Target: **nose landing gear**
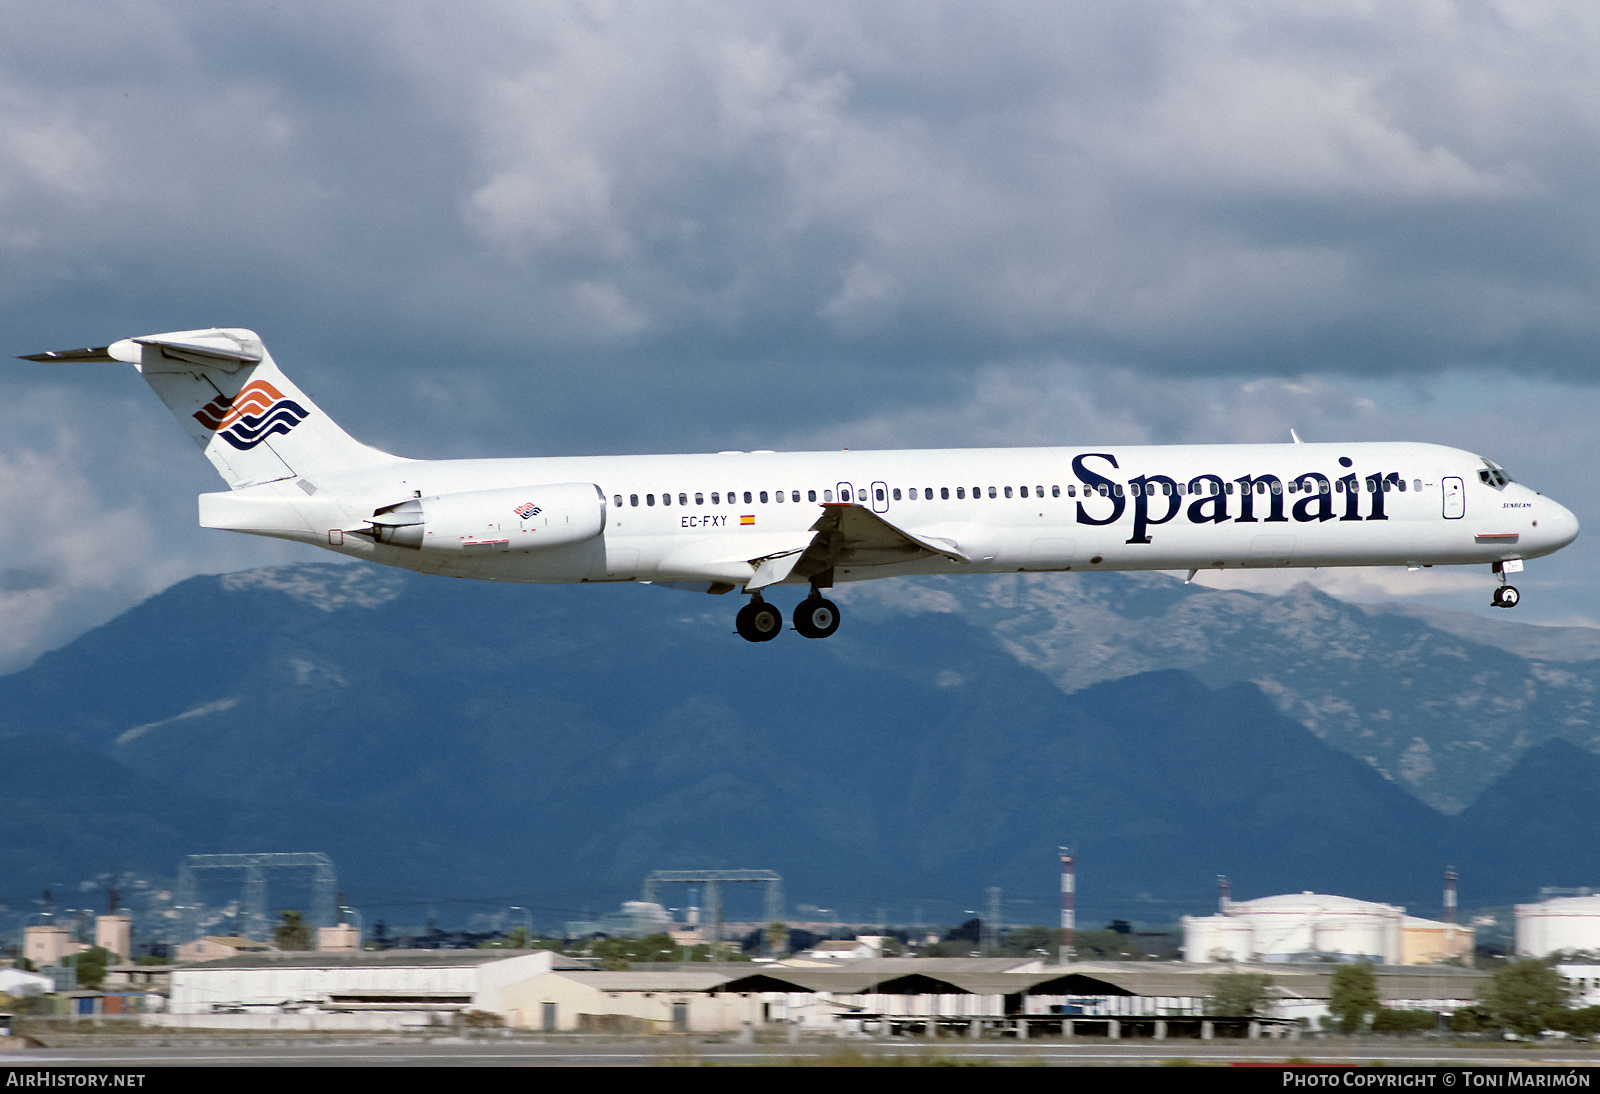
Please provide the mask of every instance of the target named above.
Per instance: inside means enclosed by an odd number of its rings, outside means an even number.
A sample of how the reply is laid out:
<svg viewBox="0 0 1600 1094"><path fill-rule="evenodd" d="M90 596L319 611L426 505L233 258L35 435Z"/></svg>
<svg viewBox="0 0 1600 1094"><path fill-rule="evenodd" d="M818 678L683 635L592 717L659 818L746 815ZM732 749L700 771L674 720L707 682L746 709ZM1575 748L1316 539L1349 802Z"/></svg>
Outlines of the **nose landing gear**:
<svg viewBox="0 0 1600 1094"><path fill-rule="evenodd" d="M1521 560L1491 563L1491 568L1500 581L1499 587L1495 589L1491 602L1492 606L1502 608L1513 608L1520 602L1520 593L1515 587L1506 583L1507 573L1519 572L1524 568Z"/></svg>

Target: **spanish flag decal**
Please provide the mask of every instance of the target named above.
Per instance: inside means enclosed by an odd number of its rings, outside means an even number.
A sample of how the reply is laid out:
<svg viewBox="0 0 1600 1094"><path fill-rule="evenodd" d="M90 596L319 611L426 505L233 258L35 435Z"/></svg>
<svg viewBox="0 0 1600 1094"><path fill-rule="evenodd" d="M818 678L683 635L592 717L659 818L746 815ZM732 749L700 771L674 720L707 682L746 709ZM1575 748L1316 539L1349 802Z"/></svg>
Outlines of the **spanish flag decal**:
<svg viewBox="0 0 1600 1094"><path fill-rule="evenodd" d="M751 526L755 524L755 517L752 513L751 515L742 515L740 518L740 522L741 526Z"/></svg>

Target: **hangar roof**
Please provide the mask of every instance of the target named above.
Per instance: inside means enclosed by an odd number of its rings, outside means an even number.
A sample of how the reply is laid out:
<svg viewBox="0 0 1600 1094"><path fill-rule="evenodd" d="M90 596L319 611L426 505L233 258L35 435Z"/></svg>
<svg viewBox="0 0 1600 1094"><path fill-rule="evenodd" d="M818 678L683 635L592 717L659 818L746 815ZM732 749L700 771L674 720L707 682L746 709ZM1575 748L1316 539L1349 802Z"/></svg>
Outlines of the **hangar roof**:
<svg viewBox="0 0 1600 1094"><path fill-rule="evenodd" d="M487 950L398 949L378 951L333 952L294 951L269 951L243 954L206 962L173 966L179 969L316 968L375 967L469 967L543 953L552 953L554 969L594 969L592 963L577 960L551 951L495 949Z"/></svg>

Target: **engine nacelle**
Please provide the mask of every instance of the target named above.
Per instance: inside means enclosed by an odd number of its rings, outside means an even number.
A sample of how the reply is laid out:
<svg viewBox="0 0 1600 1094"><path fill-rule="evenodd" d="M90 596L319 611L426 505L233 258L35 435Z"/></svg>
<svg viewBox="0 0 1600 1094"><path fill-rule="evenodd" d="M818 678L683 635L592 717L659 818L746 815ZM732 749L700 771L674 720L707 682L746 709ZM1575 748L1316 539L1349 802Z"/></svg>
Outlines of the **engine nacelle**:
<svg viewBox="0 0 1600 1094"><path fill-rule="evenodd" d="M606 521L606 501L598 486L591 483L566 483L453 493L413 499L380 509L370 518L372 537L380 543L418 550L459 552L525 551L584 541L602 534Z"/></svg>

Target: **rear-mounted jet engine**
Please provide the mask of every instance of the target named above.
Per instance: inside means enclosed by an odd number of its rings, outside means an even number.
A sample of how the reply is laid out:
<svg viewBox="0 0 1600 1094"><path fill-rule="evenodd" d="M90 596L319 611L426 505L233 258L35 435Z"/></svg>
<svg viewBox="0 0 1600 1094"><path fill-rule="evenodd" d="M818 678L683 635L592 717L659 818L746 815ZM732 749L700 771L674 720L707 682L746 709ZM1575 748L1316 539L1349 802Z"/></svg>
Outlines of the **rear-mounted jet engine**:
<svg viewBox="0 0 1600 1094"><path fill-rule="evenodd" d="M358 530L382 544L417 550L466 551L527 551L583 541L601 535L606 523L606 502L598 486L592 483L560 484L452 493L411 499L378 509L369 520L371 528Z"/></svg>

